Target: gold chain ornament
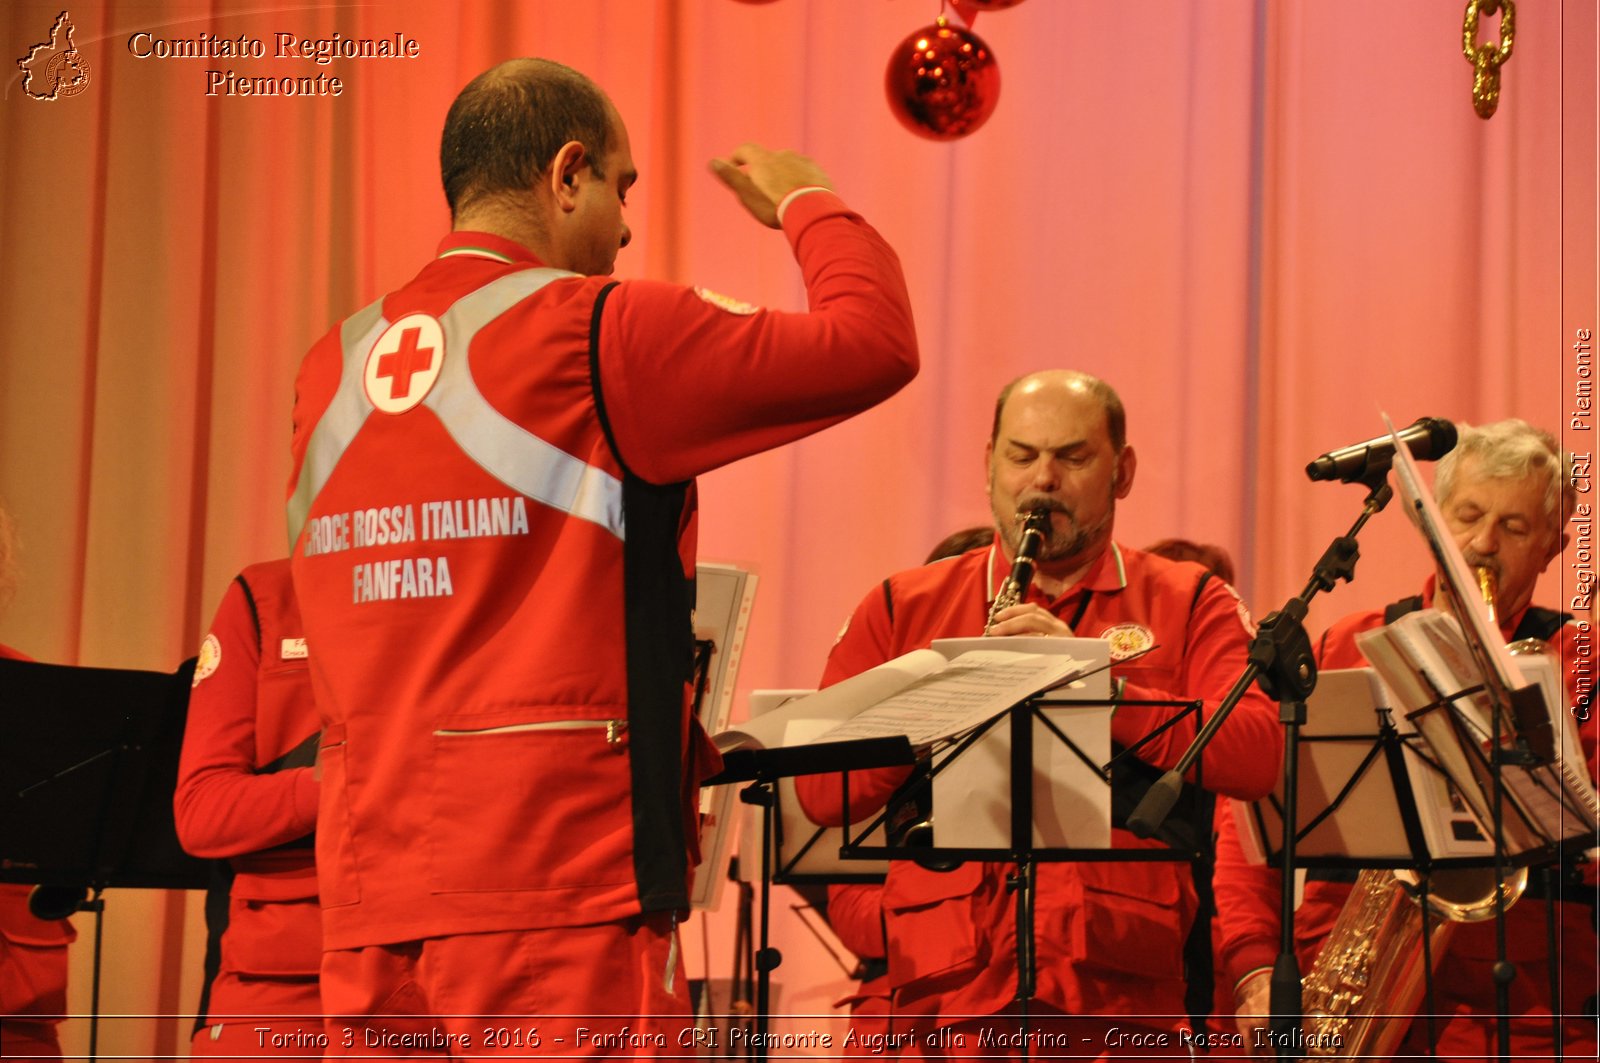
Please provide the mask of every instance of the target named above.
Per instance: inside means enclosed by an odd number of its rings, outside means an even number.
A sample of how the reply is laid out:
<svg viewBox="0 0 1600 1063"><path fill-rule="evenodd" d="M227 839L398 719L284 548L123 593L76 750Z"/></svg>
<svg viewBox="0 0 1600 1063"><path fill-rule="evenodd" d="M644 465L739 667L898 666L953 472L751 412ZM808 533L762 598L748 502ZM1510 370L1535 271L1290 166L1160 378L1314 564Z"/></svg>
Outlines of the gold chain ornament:
<svg viewBox="0 0 1600 1063"><path fill-rule="evenodd" d="M1515 11L1513 0L1469 0L1465 12L1462 41L1463 53L1474 68L1473 99L1474 110L1480 118L1489 119L1495 112L1499 103L1500 87L1500 69L1511 57L1514 45ZM1498 44L1478 41L1480 15L1494 15L1498 10L1501 14Z"/></svg>

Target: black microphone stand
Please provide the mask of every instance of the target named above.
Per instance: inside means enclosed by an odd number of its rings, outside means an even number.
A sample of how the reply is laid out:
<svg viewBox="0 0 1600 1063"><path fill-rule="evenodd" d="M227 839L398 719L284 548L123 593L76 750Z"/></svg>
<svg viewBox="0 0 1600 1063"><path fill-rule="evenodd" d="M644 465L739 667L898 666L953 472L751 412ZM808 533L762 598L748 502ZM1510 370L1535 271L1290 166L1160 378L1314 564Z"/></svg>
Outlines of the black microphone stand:
<svg viewBox="0 0 1600 1063"><path fill-rule="evenodd" d="M1388 461L1367 469L1360 481L1369 488L1361 513L1346 534L1333 540L1314 567L1313 574L1300 593L1262 621L1250 647L1245 670L1174 767L1161 777L1128 818L1129 829L1138 836L1149 838L1159 829L1177 800L1185 775L1254 682L1280 704L1280 721L1285 728L1280 917L1280 951L1271 974L1270 1034L1279 1059L1298 1059L1297 1040L1302 1014L1301 975L1294 947L1294 884L1297 805L1299 730L1306 720L1306 700L1315 688L1317 671L1314 652L1303 624L1311 600L1320 592L1331 590L1341 581L1352 581L1359 554L1357 536L1366 523L1386 506L1394 494L1387 482Z"/></svg>

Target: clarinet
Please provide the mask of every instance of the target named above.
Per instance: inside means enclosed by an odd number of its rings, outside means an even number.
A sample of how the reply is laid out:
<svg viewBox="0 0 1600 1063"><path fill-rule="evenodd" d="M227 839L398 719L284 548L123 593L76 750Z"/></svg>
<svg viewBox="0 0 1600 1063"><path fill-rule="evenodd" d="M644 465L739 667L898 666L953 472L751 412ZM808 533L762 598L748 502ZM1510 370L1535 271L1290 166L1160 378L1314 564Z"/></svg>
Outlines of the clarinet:
<svg viewBox="0 0 1600 1063"><path fill-rule="evenodd" d="M988 635L999 613L1021 601L1031 583L1036 559L1050 535L1052 514L1048 508L1037 506L1018 514L1025 524L1011 572L1003 583L991 606L984 629L984 635Z"/></svg>

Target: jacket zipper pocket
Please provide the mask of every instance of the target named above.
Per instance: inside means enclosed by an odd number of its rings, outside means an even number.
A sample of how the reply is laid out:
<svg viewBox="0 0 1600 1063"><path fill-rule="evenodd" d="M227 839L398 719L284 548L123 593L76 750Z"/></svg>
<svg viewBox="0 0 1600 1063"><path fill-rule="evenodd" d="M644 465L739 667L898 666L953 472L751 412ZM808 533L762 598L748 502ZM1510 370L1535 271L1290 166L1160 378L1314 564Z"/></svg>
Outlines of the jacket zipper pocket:
<svg viewBox="0 0 1600 1063"><path fill-rule="evenodd" d="M612 719L608 720L562 720L533 722L472 730L452 729L437 729L432 733L438 737L459 737L555 730L578 730L604 728L607 745L618 747L626 736L628 725L626 720Z"/></svg>

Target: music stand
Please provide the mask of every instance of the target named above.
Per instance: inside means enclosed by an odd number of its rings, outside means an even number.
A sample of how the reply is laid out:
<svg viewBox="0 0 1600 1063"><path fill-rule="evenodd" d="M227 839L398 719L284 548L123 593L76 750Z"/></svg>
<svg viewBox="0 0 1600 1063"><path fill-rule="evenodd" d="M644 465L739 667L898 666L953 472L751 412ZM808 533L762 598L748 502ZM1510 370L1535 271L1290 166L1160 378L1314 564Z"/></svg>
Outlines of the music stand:
<svg viewBox="0 0 1600 1063"><path fill-rule="evenodd" d="M1294 838L1299 863L1325 868L1416 868L1456 866L1492 855L1492 843L1479 834L1470 813L1434 814L1437 802L1418 802L1415 792L1419 784L1429 787L1431 797L1448 800L1446 777L1423 750L1421 736L1413 730L1400 732L1372 669L1358 668L1322 672L1317 690L1308 700L1308 721L1301 729L1300 799ZM1269 865L1281 861L1281 850L1272 846L1282 833L1285 799L1282 780L1270 796L1248 806L1250 834Z"/></svg>
<svg viewBox="0 0 1600 1063"><path fill-rule="evenodd" d="M1239 837L1247 853L1253 847L1268 865L1284 868L1285 848L1273 849L1273 838L1290 838L1296 867L1324 869L1406 868L1418 872L1422 899L1424 1012L1434 1012L1427 873L1432 869L1463 864L1445 856L1463 848L1480 855L1487 841L1478 836L1479 846L1470 845L1465 833L1434 821L1426 822L1413 788L1423 774L1438 771L1417 748L1421 737L1414 732L1401 736L1370 668L1321 672L1316 690L1306 700L1306 721L1300 726L1296 802L1287 801L1284 779L1265 800L1240 806ZM1286 834L1286 807L1292 804L1296 815L1292 837ZM1427 781L1437 788L1443 775L1435 774ZM1429 1019L1430 1046L1436 1037Z"/></svg>
<svg viewBox="0 0 1600 1063"><path fill-rule="evenodd" d="M1397 708L1371 668L1322 672L1300 739L1299 803L1293 837L1296 864L1314 869L1406 869L1416 874L1422 922L1422 973L1430 1050L1436 1046L1431 920L1439 918L1428 906L1431 873L1450 869L1495 868L1497 859L1507 866L1526 868L1548 860L1552 848L1538 845L1513 855L1498 850L1493 837L1486 837L1472 811L1452 800L1452 788L1472 782L1457 779L1430 754L1430 745L1417 730L1400 731ZM1285 797L1281 782L1275 793L1249 806L1239 805L1240 840L1248 858L1282 868L1283 852L1271 846L1283 829ZM1431 708L1405 715L1406 722L1445 708L1447 697ZM1347 1044L1354 1035L1349 1027L1334 1032ZM1559 996L1552 980L1552 1000Z"/></svg>
<svg viewBox="0 0 1600 1063"><path fill-rule="evenodd" d="M781 954L770 946L770 899L774 832L776 827L778 781L791 776L865 770L913 763L912 748L904 736L883 738L870 738L763 749L738 749L723 752L723 771L702 784L708 786L741 782L750 783L740 794L741 800L762 808L762 829L759 919L759 939L755 953L756 991L756 1029L751 1058L763 1060L767 1056L771 979L771 971L781 964Z"/></svg>
<svg viewBox="0 0 1600 1063"><path fill-rule="evenodd" d="M938 762L917 773L890 800L884 811L864 825L853 838L847 835L842 857L910 859L932 866L953 865L968 860L1010 863L1017 868L1010 881L1016 896L1015 909L1018 1020L1026 1028L1029 1007L1037 987L1034 910L1036 864L1043 862L1197 862L1205 859L1211 832L1199 823L1192 837L1205 839L1200 850L1177 849L1168 844L1149 848L1111 848L1110 843L1113 778L1122 777L1116 766L1151 741L1192 714L1201 716L1201 701L1081 698L1060 699L1047 692L1027 698L963 736ZM884 824L905 820L904 808L929 809L939 778L973 750L1004 720L1009 732L1009 845L938 845L938 828L935 824L930 845L870 846L864 840ZM1104 845L1040 844L1041 824L1036 815L1041 796L1049 794L1051 779L1042 777L1036 759L1036 737L1064 748L1070 757L1088 768L1098 785L1106 787ZM1103 764L1083 749L1081 743L1050 718L1050 711L1070 706L1088 709L1113 706L1120 708L1178 708L1183 710L1158 725L1131 747L1121 750ZM848 775L841 778L841 808L850 808ZM1103 716L1105 745L1109 748L1110 711ZM1028 1058L1027 1038L1020 1043L1021 1058ZM1196 786L1200 781L1200 765L1196 764Z"/></svg>
<svg viewBox="0 0 1600 1063"><path fill-rule="evenodd" d="M54 917L85 909L96 913L89 1057L97 1053L105 888L204 889L209 879L210 863L184 854L176 836L172 804L194 660L190 659L172 673L64 666L0 659L0 689L5 689L10 710L0 715L0 881L55 887L69 902ZM78 901L92 890L93 900Z"/></svg>
<svg viewBox="0 0 1600 1063"><path fill-rule="evenodd" d="M844 828L819 826L811 822L800 805L792 777L779 779L775 794L776 803L772 835L772 883L801 887L848 883L882 883L887 864L844 860L839 857ZM749 698L750 715L753 720L815 692L805 689L751 691ZM750 855L741 864L741 873L752 880L759 869L754 854L760 850L762 823L754 820L746 823L740 851ZM820 737L833 725L828 721L797 721L784 730L784 745L797 745Z"/></svg>

